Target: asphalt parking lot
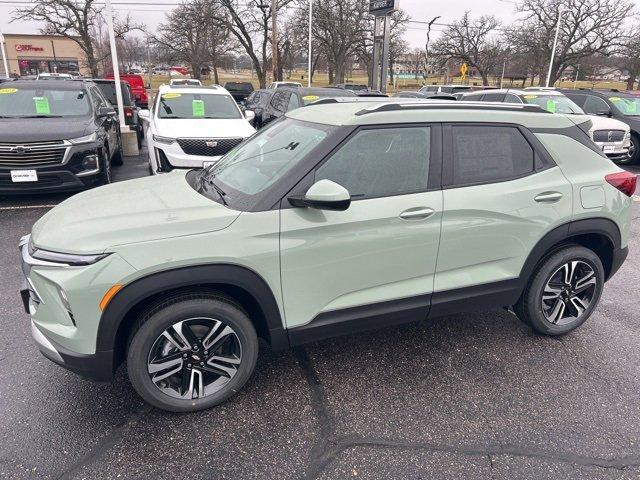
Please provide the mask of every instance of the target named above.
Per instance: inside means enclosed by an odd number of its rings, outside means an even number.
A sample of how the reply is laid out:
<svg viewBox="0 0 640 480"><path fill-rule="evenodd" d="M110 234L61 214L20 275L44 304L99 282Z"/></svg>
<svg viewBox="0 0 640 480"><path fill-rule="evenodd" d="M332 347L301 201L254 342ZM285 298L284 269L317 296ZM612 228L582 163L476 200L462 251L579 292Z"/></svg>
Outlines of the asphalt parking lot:
<svg viewBox="0 0 640 480"><path fill-rule="evenodd" d="M540 337L503 310L445 317L425 323L325 341L294 350L274 353L262 347L256 372L243 391L219 408L191 415L168 414L144 405L135 395L122 369L111 384L95 384L59 368L40 355L30 336L28 317L23 311L18 291L22 279L16 242L46 210L68 195L50 195L25 198L0 198L0 322L0 477L11 479L187 478L192 479L345 479L543 478L640 479L640 297L638 290L640 263L640 202L634 202L631 253L623 268L608 284L597 312L583 327L563 338ZM142 156L115 170L116 181L147 174Z"/></svg>

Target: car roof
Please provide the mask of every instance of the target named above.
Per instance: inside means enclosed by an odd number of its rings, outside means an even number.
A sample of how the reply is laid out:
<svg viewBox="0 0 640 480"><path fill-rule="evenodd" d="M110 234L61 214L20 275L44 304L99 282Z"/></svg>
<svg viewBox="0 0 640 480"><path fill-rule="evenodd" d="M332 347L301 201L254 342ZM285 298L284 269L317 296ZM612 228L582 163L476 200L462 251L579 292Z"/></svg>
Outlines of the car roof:
<svg viewBox="0 0 640 480"><path fill-rule="evenodd" d="M169 93L167 92L179 93L211 94L224 95L230 95L228 91L224 88L218 85L203 86L201 85L161 85L159 88L159 93Z"/></svg>
<svg viewBox="0 0 640 480"><path fill-rule="evenodd" d="M499 103L453 101L447 100L438 101L405 99L404 103L397 101L339 102L314 104L285 113L288 118L311 122L338 126L349 125L364 125L439 122L472 122L487 123L496 122L520 124L530 128L565 128L574 126L575 122L567 116L548 112L536 106Z"/></svg>
<svg viewBox="0 0 640 480"><path fill-rule="evenodd" d="M13 81L11 87L14 88L18 88L22 86L30 88L52 89L54 88L58 90L76 90L84 88L84 85L90 82L85 79L81 80L58 80L55 79L51 80L17 80Z"/></svg>
<svg viewBox="0 0 640 480"><path fill-rule="evenodd" d="M302 95L327 95L329 96L334 95L343 97L348 96L348 97L357 96L353 92L344 89L332 87L294 87L288 86L277 90L284 91L292 91Z"/></svg>
<svg viewBox="0 0 640 480"><path fill-rule="evenodd" d="M477 90L464 94L463 98L468 96L486 94L503 94L510 93L516 95L535 95L558 96L565 96L562 92L558 90L539 90L533 89L529 90L509 88L504 88L502 89L495 89Z"/></svg>

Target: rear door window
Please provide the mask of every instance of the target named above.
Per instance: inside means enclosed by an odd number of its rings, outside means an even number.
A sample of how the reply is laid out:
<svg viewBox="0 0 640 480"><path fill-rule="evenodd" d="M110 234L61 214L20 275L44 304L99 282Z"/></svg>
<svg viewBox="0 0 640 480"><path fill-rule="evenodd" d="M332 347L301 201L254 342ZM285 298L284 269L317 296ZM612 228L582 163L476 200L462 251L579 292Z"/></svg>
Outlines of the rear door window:
<svg viewBox="0 0 640 480"><path fill-rule="evenodd" d="M453 186L461 186L474 184L499 182L520 177L533 172L535 168L535 152L518 128L506 126L453 125L452 130L452 150L450 170L450 180Z"/></svg>

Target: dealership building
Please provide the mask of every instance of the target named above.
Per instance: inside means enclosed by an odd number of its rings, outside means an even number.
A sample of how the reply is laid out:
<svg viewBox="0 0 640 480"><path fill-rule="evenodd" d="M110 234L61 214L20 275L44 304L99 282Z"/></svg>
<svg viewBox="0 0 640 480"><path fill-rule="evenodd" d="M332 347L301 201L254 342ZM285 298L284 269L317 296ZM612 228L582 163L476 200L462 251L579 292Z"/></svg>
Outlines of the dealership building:
<svg viewBox="0 0 640 480"><path fill-rule="evenodd" d="M86 66L86 56L74 40L56 35L14 34L4 33L6 52L10 75L15 76L35 75L39 73L50 72L65 73L71 71L78 71L88 76L89 72ZM1 61L0 69L3 69Z"/></svg>

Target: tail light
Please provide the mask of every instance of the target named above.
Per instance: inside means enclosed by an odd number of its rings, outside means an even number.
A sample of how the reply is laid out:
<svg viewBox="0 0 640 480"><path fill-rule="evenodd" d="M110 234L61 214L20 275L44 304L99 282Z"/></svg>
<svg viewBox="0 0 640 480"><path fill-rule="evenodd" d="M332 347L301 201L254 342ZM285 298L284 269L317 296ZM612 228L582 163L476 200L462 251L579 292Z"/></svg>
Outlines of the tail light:
<svg viewBox="0 0 640 480"><path fill-rule="evenodd" d="M609 174L605 176L605 180L611 185L626 195L630 197L634 194L637 184L637 176L629 172L619 172L617 173Z"/></svg>
<svg viewBox="0 0 640 480"><path fill-rule="evenodd" d="M124 113L126 117L131 117L133 116L133 112L131 107L124 107Z"/></svg>

